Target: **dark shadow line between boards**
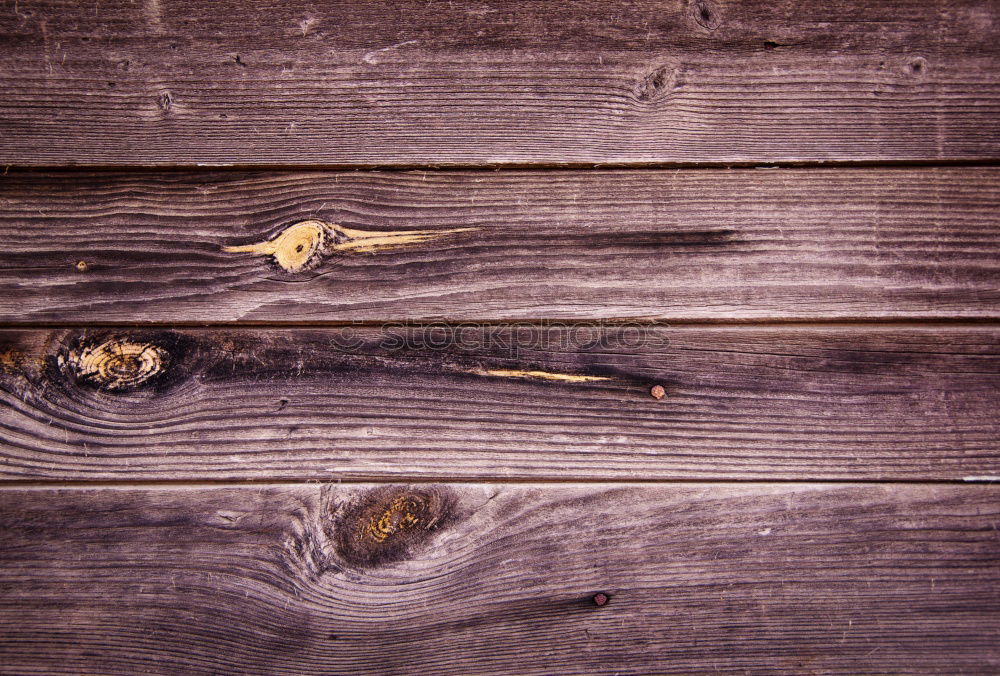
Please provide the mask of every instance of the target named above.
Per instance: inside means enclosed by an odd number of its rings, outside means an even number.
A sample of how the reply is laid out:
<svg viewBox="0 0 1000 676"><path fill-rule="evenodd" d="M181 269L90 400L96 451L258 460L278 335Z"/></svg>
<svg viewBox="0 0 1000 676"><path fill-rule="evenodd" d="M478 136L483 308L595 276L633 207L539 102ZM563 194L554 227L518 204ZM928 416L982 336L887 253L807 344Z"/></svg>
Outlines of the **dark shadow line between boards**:
<svg viewBox="0 0 1000 676"><path fill-rule="evenodd" d="M438 484L461 485L578 485L619 487L628 486L712 485L716 486L735 485L743 486L794 485L860 485L995 486L1000 491L1000 477L981 476L954 479L834 478L794 479L783 478L765 479L676 478L672 479L617 479L586 477L571 478L541 477L536 478L484 477L458 477L396 476L390 477L357 475L347 479L204 479L92 480L70 479L16 479L0 480L0 492L7 490L76 488L87 489L200 488L280 487L378 484L434 485Z"/></svg>
<svg viewBox="0 0 1000 676"><path fill-rule="evenodd" d="M325 171L334 172L420 172L577 171L631 170L638 171L681 170L760 169L833 169L872 168L893 169L949 167L1000 167L1000 157L970 158L950 158L848 160L714 161L685 162L681 161L623 162L561 162L555 161L484 163L402 163L396 164L374 163L277 163L203 162L191 163L109 164L105 163L59 164L24 164L0 160L0 177L13 173L193 173L246 172L252 171L290 173Z"/></svg>
<svg viewBox="0 0 1000 676"><path fill-rule="evenodd" d="M453 317L420 319L390 318L379 320L318 320L292 321L270 320L245 321L239 320L216 322L184 320L180 321L118 322L13 321L0 322L0 330L107 329L111 330L176 329L224 330L243 329L320 329L393 327L397 328L430 329L446 326L456 327L461 325L496 328L536 327L542 325L564 325L569 328L627 327L637 325L652 328L762 328L773 327L814 328L818 329L841 326L862 326L875 328L896 329L923 327L941 327L972 328L977 327L1000 328L1000 317L946 317L882 318L874 317L814 319L792 318L754 319L685 318L681 319L638 317L597 318L547 317L496 319L474 319Z"/></svg>

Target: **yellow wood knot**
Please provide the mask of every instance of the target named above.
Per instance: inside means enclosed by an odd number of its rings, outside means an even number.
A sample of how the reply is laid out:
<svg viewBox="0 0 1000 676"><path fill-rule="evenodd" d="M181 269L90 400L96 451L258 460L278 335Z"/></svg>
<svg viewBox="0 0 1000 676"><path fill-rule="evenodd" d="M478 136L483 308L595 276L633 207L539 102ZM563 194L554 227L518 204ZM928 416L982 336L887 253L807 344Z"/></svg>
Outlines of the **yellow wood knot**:
<svg viewBox="0 0 1000 676"><path fill-rule="evenodd" d="M25 356L20 350L11 348L0 352L0 371L11 372L17 372L22 366Z"/></svg>
<svg viewBox="0 0 1000 676"><path fill-rule="evenodd" d="M450 521L453 515L455 498L448 489L440 486L410 487L386 486L367 491L356 499L339 507L335 519L335 546L341 560L353 566L365 568L383 565L408 557L416 548L425 544L433 535L433 531Z"/></svg>
<svg viewBox="0 0 1000 676"><path fill-rule="evenodd" d="M112 338L92 347L86 347L79 351L70 351L64 359L74 371L79 380L89 382L102 389L111 390L123 390L135 387L164 372L170 355L163 349L156 345Z"/></svg>
<svg viewBox="0 0 1000 676"><path fill-rule="evenodd" d="M247 253L272 256L275 262L287 272L299 272L315 264L326 254L334 252L372 252L390 248L421 243L449 234L471 230L475 228L464 228L445 230L366 231L349 228L315 219L309 219L292 224L272 239L254 244L222 247L225 253Z"/></svg>
<svg viewBox="0 0 1000 676"><path fill-rule="evenodd" d="M223 251L229 253L250 253L273 256L276 263L286 271L296 272L304 269L324 245L327 234L325 224L314 219L297 223L287 228L272 240L250 245L224 247Z"/></svg>
<svg viewBox="0 0 1000 676"><path fill-rule="evenodd" d="M418 524L421 520L415 512L423 511L425 507L417 496L399 496L379 515L373 515L365 529L364 534L379 543L383 542L395 533L408 530Z"/></svg>

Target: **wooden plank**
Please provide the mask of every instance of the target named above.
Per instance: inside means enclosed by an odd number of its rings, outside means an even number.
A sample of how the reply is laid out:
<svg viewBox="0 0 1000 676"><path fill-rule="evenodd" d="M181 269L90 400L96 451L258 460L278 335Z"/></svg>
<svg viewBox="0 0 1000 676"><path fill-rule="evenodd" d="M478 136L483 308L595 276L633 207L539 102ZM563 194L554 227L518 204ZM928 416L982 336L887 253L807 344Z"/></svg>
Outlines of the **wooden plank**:
<svg viewBox="0 0 1000 676"><path fill-rule="evenodd" d="M995 318L1000 302L1000 168L913 169L318 173L71 173L11 174L0 180L0 233L6 250L0 261L0 321L11 323L288 321L433 319L614 318L644 316L664 319Z"/></svg>
<svg viewBox="0 0 1000 676"><path fill-rule="evenodd" d="M9 479L119 480L400 478L531 479L957 479L1000 475L1000 329L986 326L651 327L635 326L400 327L311 330L24 330L0 332L0 478ZM650 393L657 384L665 389L659 400Z"/></svg>
<svg viewBox="0 0 1000 676"><path fill-rule="evenodd" d="M894 485L764 485L594 486L555 485L280 486L164 489L3 490L0 499L0 654L10 673L575 674L594 673L995 673L1000 666L1000 539L1000 492L996 486Z"/></svg>
<svg viewBox="0 0 1000 676"><path fill-rule="evenodd" d="M152 0L108 6L53 0L4 0L0 27L0 163L24 165L307 164L370 166L556 163L690 163L993 159L1000 157L1000 80L997 76L1000 12L992 0L847 0L831 4L792 1L718 0L543 3L512 0L504 3L403 1L247 3L243 0Z"/></svg>

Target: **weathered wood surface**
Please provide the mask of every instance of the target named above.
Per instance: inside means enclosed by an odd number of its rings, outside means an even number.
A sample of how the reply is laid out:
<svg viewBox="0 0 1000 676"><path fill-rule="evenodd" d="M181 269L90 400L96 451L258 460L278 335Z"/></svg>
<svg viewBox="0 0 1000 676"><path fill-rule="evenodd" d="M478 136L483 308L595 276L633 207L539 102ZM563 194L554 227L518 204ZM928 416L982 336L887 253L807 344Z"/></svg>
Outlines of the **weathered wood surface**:
<svg viewBox="0 0 1000 676"><path fill-rule="evenodd" d="M166 330L9 330L0 333L0 476L9 479L329 479L333 478L598 479L957 479L1000 475L1000 330L986 326L666 327L536 327L286 329ZM656 384L666 391L660 400L650 394Z"/></svg>
<svg viewBox="0 0 1000 676"><path fill-rule="evenodd" d="M0 490L0 655L7 673L96 673L485 674L697 673L706 672L825 674L889 673L994 674L1000 667L1000 487L924 485L686 485L636 487L425 485L387 487L314 485L208 488Z"/></svg>
<svg viewBox="0 0 1000 676"><path fill-rule="evenodd" d="M552 3L457 0L448 2L247 2L243 0L149 0L109 5L48 0L3 0L0 21L0 163L25 165L308 164L371 166L539 163L660 163L971 159L1000 158L1000 79L997 74L1000 16L993 0L847 0L840 2L713 0Z"/></svg>
<svg viewBox="0 0 1000 676"><path fill-rule="evenodd" d="M1000 296L1000 168L514 172L302 173L12 173L0 180L0 322L120 322L382 320L446 318L477 319L651 317L681 319L996 317Z"/></svg>

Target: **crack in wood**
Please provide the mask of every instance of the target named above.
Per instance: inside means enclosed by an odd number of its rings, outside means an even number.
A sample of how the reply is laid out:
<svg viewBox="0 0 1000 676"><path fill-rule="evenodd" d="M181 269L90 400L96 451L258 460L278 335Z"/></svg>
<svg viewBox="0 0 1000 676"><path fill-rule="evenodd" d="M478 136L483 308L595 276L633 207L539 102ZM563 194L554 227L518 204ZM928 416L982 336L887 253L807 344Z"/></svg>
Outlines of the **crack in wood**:
<svg viewBox="0 0 1000 676"><path fill-rule="evenodd" d="M576 383L612 380L609 377L551 372L539 370L499 369L476 369L468 372L479 375L498 377L519 378L535 379Z"/></svg>

